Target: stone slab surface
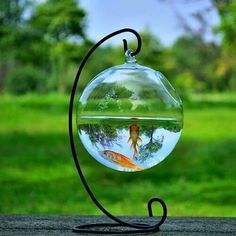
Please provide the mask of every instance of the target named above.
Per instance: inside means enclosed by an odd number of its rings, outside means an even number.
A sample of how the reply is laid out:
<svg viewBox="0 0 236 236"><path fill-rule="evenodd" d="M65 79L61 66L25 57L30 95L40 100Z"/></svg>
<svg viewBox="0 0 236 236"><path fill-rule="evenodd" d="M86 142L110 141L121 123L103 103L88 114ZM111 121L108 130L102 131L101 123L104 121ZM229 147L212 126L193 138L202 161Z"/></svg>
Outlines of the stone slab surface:
<svg viewBox="0 0 236 236"><path fill-rule="evenodd" d="M88 223L101 223L112 222L106 217L98 216L64 215L0 215L0 236L21 235L53 235L76 235L78 234L71 231L74 226ZM146 235L161 235L159 236L168 235L207 235L236 235L236 218L221 218L183 217L168 217L164 224L161 227L159 232L145 234ZM151 224L159 220L158 217L122 217L121 215L120 219L130 222L148 223ZM89 235L85 233L81 233L78 235ZM135 234L136 235L144 235L145 233ZM121 228L120 230L125 230L125 228Z"/></svg>

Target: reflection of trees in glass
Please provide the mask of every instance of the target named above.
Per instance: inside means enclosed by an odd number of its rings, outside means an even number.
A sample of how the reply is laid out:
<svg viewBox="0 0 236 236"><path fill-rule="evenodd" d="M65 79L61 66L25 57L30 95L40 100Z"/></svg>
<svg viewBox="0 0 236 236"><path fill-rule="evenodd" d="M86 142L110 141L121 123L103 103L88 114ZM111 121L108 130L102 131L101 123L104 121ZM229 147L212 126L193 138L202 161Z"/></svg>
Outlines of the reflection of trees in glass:
<svg viewBox="0 0 236 236"><path fill-rule="evenodd" d="M182 120L173 120L175 119L171 120L167 119L168 120L160 120L158 121L158 125L155 125L155 128L162 129L162 128L171 132L177 133L181 131L182 127ZM151 134L147 133L152 131L145 131L145 135L147 134L148 138L149 136Z"/></svg>
<svg viewBox="0 0 236 236"><path fill-rule="evenodd" d="M97 147L97 144L101 144L104 148L109 148L113 146L115 142L117 145L121 145L116 142L120 139L119 138L116 127L108 125L89 124L87 125L88 124L84 125L80 125L79 128L79 129L85 132L89 137L92 143Z"/></svg>
<svg viewBox="0 0 236 236"><path fill-rule="evenodd" d="M91 110L88 108L93 108L95 103L96 107L96 110L101 111L106 111L110 110L114 111L117 110L119 111L126 110L133 105L129 99L132 96L133 92L128 89L124 86L121 85L114 82L115 83L102 83L96 86L96 87L91 93L88 99L89 99L87 105L86 104L86 109Z"/></svg>
<svg viewBox="0 0 236 236"><path fill-rule="evenodd" d="M171 132L177 133L181 131L182 127L182 121L178 121L172 120L174 121L164 121L162 128L163 128Z"/></svg>
<svg viewBox="0 0 236 236"><path fill-rule="evenodd" d="M163 134L162 136L158 138L154 138L153 136L155 129L154 125L153 127L152 125L151 130L149 127L145 127L147 128L144 132L143 130L143 134L150 138L149 142L148 143L144 145L140 145L139 150L139 155L138 160L142 163L146 161L147 159L152 158L153 158L156 152L161 148L163 143L164 138Z"/></svg>
<svg viewBox="0 0 236 236"><path fill-rule="evenodd" d="M101 83L98 85L96 87L91 93L89 97L89 99L101 99L105 98L114 99L128 98L133 95L133 91L131 91L124 86L114 82L112 83Z"/></svg>

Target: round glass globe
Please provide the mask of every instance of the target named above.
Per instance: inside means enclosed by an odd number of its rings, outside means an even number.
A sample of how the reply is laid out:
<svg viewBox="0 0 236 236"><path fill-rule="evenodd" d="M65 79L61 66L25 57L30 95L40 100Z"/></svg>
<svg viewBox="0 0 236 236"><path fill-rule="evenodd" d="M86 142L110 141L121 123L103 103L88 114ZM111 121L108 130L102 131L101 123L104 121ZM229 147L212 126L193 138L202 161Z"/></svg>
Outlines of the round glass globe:
<svg viewBox="0 0 236 236"><path fill-rule="evenodd" d="M130 57L125 64L112 67L98 74L85 88L79 100L76 119L79 136L82 143L91 156L104 165L113 169L121 171L141 171L156 165L166 158L174 148L180 137L183 125L183 111L181 99L166 78L159 72L147 67L137 64L134 59Z"/></svg>

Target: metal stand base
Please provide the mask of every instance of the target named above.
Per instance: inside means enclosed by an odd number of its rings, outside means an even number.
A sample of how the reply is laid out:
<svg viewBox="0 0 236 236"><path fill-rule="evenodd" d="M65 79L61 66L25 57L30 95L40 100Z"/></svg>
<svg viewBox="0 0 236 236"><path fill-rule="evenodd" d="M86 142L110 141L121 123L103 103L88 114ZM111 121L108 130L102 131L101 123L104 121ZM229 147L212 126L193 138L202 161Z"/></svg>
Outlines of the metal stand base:
<svg viewBox="0 0 236 236"><path fill-rule="evenodd" d="M142 233L155 232L159 231L159 227L163 224L167 216L167 208L163 200L162 200L158 198L152 198L148 203L148 212L150 217L154 216L153 215L151 206L152 206L153 201L154 203L155 201L160 203L163 209L163 215L160 221L156 224L152 225L144 223L129 223L125 222L117 223L103 223L91 224L87 224L76 226L73 228L73 232L80 233L84 233L105 234L127 234ZM130 228L128 229L125 228Z"/></svg>

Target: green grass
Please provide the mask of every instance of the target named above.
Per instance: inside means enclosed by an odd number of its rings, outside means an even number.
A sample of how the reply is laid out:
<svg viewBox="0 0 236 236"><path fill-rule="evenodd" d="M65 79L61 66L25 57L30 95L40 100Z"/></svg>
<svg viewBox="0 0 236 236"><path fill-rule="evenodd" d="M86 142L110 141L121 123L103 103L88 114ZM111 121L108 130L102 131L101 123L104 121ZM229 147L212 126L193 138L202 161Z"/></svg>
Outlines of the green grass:
<svg viewBox="0 0 236 236"><path fill-rule="evenodd" d="M79 156L87 179L99 200L113 213L118 215L125 214L147 214L146 203L149 198L157 196L164 199L168 205L169 215L176 216L236 216L236 162L235 158L236 150L236 100L234 95L217 95L193 96L192 101L184 103L185 111L185 118L183 134L173 153L164 161L154 168L138 173L123 173L106 168L88 156L78 142ZM87 195L76 172L72 158L69 143L67 127L67 114L69 97L54 95L46 96L30 95L20 97L8 96L0 96L0 187L1 191L0 198L0 213L57 213L100 214ZM156 206L156 212L160 209Z"/></svg>

